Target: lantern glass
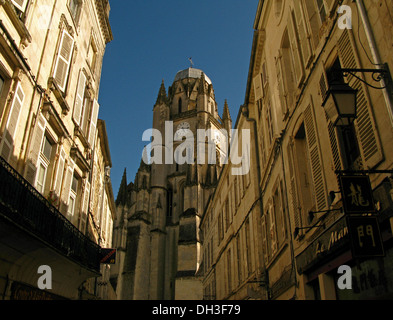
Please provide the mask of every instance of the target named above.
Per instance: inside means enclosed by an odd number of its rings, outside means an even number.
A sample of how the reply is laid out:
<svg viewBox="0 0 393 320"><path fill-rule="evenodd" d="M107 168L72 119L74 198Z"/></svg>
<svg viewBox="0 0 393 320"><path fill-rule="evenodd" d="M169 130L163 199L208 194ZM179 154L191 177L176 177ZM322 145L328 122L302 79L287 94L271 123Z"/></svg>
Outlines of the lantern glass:
<svg viewBox="0 0 393 320"><path fill-rule="evenodd" d="M343 83L339 84L332 84L328 92L328 95L323 105L329 118L335 126L344 126L349 125L356 119L357 107L357 90L353 89L348 84Z"/></svg>

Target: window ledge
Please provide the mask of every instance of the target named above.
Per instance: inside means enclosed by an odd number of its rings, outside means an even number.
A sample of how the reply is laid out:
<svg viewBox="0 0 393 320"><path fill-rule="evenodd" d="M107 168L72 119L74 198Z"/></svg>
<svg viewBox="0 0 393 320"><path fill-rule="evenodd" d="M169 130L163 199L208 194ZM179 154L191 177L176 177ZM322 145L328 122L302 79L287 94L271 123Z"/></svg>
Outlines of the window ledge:
<svg viewBox="0 0 393 320"><path fill-rule="evenodd" d="M50 77L48 81L48 86L50 89L54 94L60 105L62 109L62 113L65 115L69 114L70 108L57 84L55 79L52 77Z"/></svg>
<svg viewBox="0 0 393 320"><path fill-rule="evenodd" d="M74 160L78 167L79 167L86 173L90 172L91 167L90 166L90 165L82 154L78 147L75 146L71 148L70 156L71 154L71 156Z"/></svg>

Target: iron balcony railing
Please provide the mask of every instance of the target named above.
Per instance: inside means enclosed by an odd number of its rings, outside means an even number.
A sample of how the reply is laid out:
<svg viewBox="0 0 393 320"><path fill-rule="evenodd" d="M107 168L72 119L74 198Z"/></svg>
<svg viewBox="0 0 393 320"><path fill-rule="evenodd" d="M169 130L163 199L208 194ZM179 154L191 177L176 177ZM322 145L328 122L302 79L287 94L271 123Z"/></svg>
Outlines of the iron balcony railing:
<svg viewBox="0 0 393 320"><path fill-rule="evenodd" d="M0 156L0 215L2 215L47 243L65 256L81 264L87 268L99 272L100 268L100 246L91 240L83 234L53 206L30 184L3 159Z"/></svg>

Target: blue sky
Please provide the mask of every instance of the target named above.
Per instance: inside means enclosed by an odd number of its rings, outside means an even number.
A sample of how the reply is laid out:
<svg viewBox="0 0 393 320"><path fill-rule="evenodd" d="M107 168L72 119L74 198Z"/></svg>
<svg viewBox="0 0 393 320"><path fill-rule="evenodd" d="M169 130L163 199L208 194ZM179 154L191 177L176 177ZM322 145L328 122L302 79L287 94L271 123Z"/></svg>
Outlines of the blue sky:
<svg viewBox="0 0 393 320"><path fill-rule="evenodd" d="M114 194L116 199L124 168L126 168L128 183L133 181L140 164L143 147L148 143L141 140L143 132L152 127L152 112L162 80L167 88L172 85L176 73L191 66L187 58L192 57L194 68L202 69L212 81L220 114L222 114L225 99L227 98L233 122L235 122L240 105L244 102L251 52L253 33L253 26L258 0L201 0L197 1L183 0L111 0L110 21L114 39L107 47L103 64L99 101L101 106L99 118L105 120L107 129L113 167L111 176Z"/></svg>

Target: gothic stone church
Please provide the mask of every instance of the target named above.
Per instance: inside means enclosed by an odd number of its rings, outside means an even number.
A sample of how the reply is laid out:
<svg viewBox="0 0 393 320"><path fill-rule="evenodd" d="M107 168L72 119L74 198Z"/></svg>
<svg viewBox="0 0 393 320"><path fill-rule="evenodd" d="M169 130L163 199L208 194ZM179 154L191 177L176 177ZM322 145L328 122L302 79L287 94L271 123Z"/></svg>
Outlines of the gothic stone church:
<svg viewBox="0 0 393 320"><path fill-rule="evenodd" d="M220 161L226 152L217 138L214 145L217 161L210 161L180 164L175 161L171 164L147 164L142 161L133 183L127 184L126 173L124 174L116 203L118 219L114 232L114 244L118 250L118 263L115 268L118 298L122 300L183 300L199 300L203 298L202 275L202 247L199 225L209 198L216 188L222 165ZM163 82L160 88L157 100L153 110L153 128L161 131L163 145L165 140L165 122L173 121L173 134L180 129L190 129L194 135L195 150L198 150L197 142L208 144L208 140L200 142L196 138L198 129L224 129L230 132L232 124L227 103L225 102L223 117L218 114L212 82L200 69L188 68L177 73L173 83L167 93ZM173 150L182 143L174 141ZM205 156L207 160L209 147L205 147ZM163 150L162 154L165 155L165 146L161 146Z"/></svg>

